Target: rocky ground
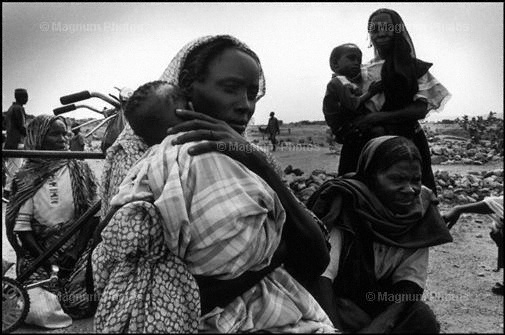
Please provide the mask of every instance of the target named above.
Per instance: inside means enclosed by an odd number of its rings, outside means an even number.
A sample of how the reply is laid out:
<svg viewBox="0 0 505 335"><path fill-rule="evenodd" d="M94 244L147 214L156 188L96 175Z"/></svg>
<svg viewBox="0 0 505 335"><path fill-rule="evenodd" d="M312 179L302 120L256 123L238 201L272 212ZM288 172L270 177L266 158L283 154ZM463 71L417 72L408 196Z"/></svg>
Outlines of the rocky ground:
<svg viewBox="0 0 505 335"><path fill-rule="evenodd" d="M445 170L437 170L434 172L437 185L438 198L442 203L451 204L460 203L458 204L480 201L486 196L503 194L503 169L492 169L494 170L471 171L464 173L455 173ZM302 201L306 201L319 186L326 180L336 177L336 173L323 170L315 170L310 174L297 175L299 169L293 168L289 165L284 172L291 172L289 178L289 184L296 194Z"/></svg>

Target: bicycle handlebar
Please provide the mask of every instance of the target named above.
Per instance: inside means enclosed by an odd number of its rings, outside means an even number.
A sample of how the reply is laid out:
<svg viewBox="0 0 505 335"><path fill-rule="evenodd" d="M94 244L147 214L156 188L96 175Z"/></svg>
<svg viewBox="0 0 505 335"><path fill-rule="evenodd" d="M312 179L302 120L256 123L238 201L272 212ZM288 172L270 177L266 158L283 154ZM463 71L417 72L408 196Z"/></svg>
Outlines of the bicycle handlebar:
<svg viewBox="0 0 505 335"><path fill-rule="evenodd" d="M60 107L53 109L53 113L54 115L58 115L72 111L76 109L76 108L75 104L71 104L69 105L68 105Z"/></svg>
<svg viewBox="0 0 505 335"><path fill-rule="evenodd" d="M65 105L68 104L74 103L79 101L84 100L91 98L91 95L89 91L82 91L80 92L60 97L60 103Z"/></svg>
<svg viewBox="0 0 505 335"><path fill-rule="evenodd" d="M83 104L72 104L64 106L53 109L54 116L55 115L57 115L81 108L86 108L99 114L104 115L106 116L104 112L97 109L93 107ZM107 113L112 114L115 110L115 108L113 108L105 111L107 111Z"/></svg>
<svg viewBox="0 0 505 335"><path fill-rule="evenodd" d="M88 99L92 97L97 97L110 104L116 108L120 108L121 104L118 102L103 94L98 92L82 91L80 92L60 97L60 103L65 105Z"/></svg>

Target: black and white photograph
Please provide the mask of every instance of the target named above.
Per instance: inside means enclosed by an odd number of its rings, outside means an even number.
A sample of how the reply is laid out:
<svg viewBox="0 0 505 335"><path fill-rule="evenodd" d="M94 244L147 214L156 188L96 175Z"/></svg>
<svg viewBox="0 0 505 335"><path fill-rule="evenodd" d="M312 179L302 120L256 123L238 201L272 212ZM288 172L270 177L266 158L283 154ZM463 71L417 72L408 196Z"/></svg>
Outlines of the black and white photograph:
<svg viewBox="0 0 505 335"><path fill-rule="evenodd" d="M2 333L504 333L503 201L504 3L498 2L2 2Z"/></svg>

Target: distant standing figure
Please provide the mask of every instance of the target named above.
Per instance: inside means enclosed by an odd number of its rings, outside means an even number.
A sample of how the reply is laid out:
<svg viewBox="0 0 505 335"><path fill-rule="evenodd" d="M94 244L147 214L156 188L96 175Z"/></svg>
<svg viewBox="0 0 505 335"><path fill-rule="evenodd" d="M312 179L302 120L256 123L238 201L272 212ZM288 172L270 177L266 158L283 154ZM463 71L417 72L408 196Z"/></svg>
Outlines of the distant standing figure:
<svg viewBox="0 0 505 335"><path fill-rule="evenodd" d="M18 149L20 144L21 146L26 135L26 129L25 124L26 116L25 111L23 105L27 103L28 99L28 92L24 89L15 89L15 100L16 100L8 110L7 113L7 136L4 149Z"/></svg>
<svg viewBox="0 0 505 335"><path fill-rule="evenodd" d="M28 102L28 94L26 89L19 88L15 90L15 101L7 111L6 122L7 133L4 148L5 149L13 150L22 149L24 146L23 142L26 135L26 128L25 124L26 120L26 114L23 106ZM12 177L22 164L23 160L22 158L9 158L7 161L6 166L8 173L6 175L6 179L5 196L8 197L10 193L10 186Z"/></svg>
<svg viewBox="0 0 505 335"><path fill-rule="evenodd" d="M272 151L275 151L277 142L276 137L276 135L280 133L279 123L278 119L274 116L276 114L273 112L270 113L270 118L268 122L267 128L267 132L269 135L269 139L272 143L273 147Z"/></svg>
<svg viewBox="0 0 505 335"><path fill-rule="evenodd" d="M80 126L76 123L72 123L72 131L74 135L70 140L70 150L73 151L84 151L85 145L84 137L83 136L80 132L80 128L74 129L75 127Z"/></svg>

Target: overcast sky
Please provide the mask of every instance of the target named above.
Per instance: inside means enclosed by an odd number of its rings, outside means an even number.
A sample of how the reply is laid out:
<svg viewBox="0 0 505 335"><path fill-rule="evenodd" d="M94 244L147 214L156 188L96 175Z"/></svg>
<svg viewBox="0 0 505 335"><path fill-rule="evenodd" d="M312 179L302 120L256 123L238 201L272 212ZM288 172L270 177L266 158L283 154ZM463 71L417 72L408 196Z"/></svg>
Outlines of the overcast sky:
<svg viewBox="0 0 505 335"><path fill-rule="evenodd" d="M2 3L2 108L5 112L12 103L14 89L20 87L27 88L30 98L25 111L30 114L51 114L53 109L60 106L58 97L83 90L115 94L114 86L135 88L146 82L158 79L170 60L183 45L197 37L210 34L231 34L245 42L259 55L266 76L267 94L256 106L255 123L266 123L270 111L275 111L279 119L289 122L304 120L324 120L321 108L326 85L331 76L328 60L332 48L343 43L352 42L358 45L364 53L363 62L368 61L373 55L367 32L367 19L373 11L382 7L394 9L401 15L412 38L418 58L434 64L430 72L452 92L452 98L440 113L430 113L428 120L438 120L465 115L483 115L491 111L503 113L503 3ZM67 114L72 117L98 117L95 113L83 109ZM96 98L86 102L101 109L107 105Z"/></svg>

